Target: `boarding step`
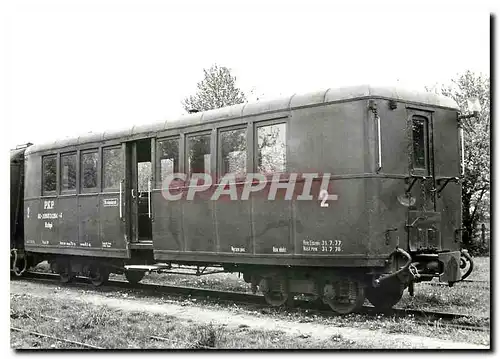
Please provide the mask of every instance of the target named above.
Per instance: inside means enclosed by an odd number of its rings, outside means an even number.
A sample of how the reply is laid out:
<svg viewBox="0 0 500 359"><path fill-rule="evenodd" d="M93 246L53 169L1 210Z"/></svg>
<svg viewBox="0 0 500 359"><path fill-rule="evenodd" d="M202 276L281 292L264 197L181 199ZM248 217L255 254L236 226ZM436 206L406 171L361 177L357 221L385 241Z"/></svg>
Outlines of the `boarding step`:
<svg viewBox="0 0 500 359"><path fill-rule="evenodd" d="M173 274L190 275L198 276L218 273L222 273L226 272L223 268L219 269L213 268L206 266L192 266L174 265L175 267L168 263L155 263L157 264L149 265L142 264L136 265L124 265L125 270L130 271L142 271L151 273L152 272Z"/></svg>
<svg viewBox="0 0 500 359"><path fill-rule="evenodd" d="M153 248L153 242L151 241L140 241L138 242L133 242L129 243L129 248L132 249L146 249Z"/></svg>
<svg viewBox="0 0 500 359"><path fill-rule="evenodd" d="M168 269L172 268L170 264L166 264L160 263L159 264L151 265L126 265L123 267L127 270L134 271L145 271L150 272Z"/></svg>

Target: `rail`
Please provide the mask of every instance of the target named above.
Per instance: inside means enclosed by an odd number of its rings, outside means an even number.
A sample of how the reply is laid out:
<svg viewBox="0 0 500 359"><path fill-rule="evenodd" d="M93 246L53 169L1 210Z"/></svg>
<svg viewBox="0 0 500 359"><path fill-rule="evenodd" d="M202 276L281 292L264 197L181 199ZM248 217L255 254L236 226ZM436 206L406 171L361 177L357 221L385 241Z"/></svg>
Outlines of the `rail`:
<svg viewBox="0 0 500 359"><path fill-rule="evenodd" d="M65 339L45 334L37 332L27 330L14 327L11 326L10 329L11 331L15 331L46 338L52 339L58 341L72 344L77 345L81 347L86 347L92 349L105 349L100 347L80 342Z"/></svg>

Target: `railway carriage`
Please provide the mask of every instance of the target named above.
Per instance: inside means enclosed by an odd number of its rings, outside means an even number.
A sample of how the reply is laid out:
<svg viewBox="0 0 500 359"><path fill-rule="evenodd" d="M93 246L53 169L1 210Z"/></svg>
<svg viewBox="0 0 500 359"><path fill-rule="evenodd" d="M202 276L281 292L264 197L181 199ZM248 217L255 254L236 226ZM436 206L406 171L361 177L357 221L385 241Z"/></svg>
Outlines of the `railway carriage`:
<svg viewBox="0 0 500 359"><path fill-rule="evenodd" d="M87 275L96 286L104 283L111 272L124 273L131 282L139 282L147 270L168 271L175 265L196 266L198 275L206 273L205 267L220 267L223 271L240 272L253 289L262 291L270 305L283 305L299 293L322 300L339 313L348 313L357 309L367 297L375 307L386 308L396 304L407 286L412 294L414 283L435 278L452 284L464 278L461 271L469 261L469 275L473 261L461 247L461 175L462 171L458 108L453 100L428 93L416 93L398 89L361 86L328 90L184 115L177 120L84 136L31 146L17 151L11 161L24 159L24 178L11 167L11 192L24 188L20 195L11 197L11 250L15 257L12 265L15 270L47 260L65 283L77 275ZM254 190L252 174L263 174L262 191ZM214 201L213 195L224 190L226 185L236 189L236 198L225 192ZM204 181L193 181L201 174L205 174Z"/></svg>

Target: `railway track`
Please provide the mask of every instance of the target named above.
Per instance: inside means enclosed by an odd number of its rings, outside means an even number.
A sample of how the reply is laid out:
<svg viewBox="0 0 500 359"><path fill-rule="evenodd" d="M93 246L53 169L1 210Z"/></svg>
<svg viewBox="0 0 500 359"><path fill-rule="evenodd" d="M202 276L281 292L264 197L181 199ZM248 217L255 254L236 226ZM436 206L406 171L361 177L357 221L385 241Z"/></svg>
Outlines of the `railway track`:
<svg viewBox="0 0 500 359"><path fill-rule="evenodd" d="M474 285L481 288L490 288L490 281L484 280L476 280L466 279L461 281L454 284L454 288L455 286L466 285ZM420 282L416 284L417 286L423 284L423 285L440 286L448 286L448 283L441 282L435 281L429 281L427 282Z"/></svg>
<svg viewBox="0 0 500 359"><path fill-rule="evenodd" d="M88 283L88 278L78 277L73 282L64 285L69 287L73 286L88 288L96 292L113 292L118 289L133 291L135 295L146 297L161 297L168 295L203 299L209 301L224 302L230 304L238 303L252 306L262 310L267 309L270 313L277 309L269 306L262 295L230 291L224 291L191 287L140 283L133 285L124 280L110 279L106 285L101 287L96 287ZM467 320L475 317L457 313L395 308L383 314L387 316L404 317L412 316L419 322L425 325L440 327L448 326L453 328L480 331L489 331L489 327L472 322L456 324L452 322L461 319ZM293 311L307 310L309 314L318 314L324 317L334 317L338 315L331 310L328 305L304 300L296 299L292 308L287 306L286 310ZM39 282L52 283L59 282L59 275L50 273L29 272L23 277L13 277L17 280L30 280ZM371 306L364 305L358 313L370 316L375 316L381 314Z"/></svg>

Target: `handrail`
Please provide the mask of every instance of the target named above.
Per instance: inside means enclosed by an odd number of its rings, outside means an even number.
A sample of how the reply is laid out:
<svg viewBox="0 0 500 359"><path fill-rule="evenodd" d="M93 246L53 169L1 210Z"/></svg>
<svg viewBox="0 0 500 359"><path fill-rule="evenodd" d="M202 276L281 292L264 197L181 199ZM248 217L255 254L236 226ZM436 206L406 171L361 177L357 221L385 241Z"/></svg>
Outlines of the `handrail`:
<svg viewBox="0 0 500 359"><path fill-rule="evenodd" d="M120 181L120 187L119 185L120 190L119 201L119 216L121 220L123 218L122 207L122 186L123 180Z"/></svg>
<svg viewBox="0 0 500 359"><path fill-rule="evenodd" d="M465 154L464 139L463 128L464 127L460 126L459 131L461 143L461 176L464 176L465 172Z"/></svg>
<svg viewBox="0 0 500 359"><path fill-rule="evenodd" d="M378 160L377 167L378 165L376 172L379 172L382 168L382 162L381 143L381 124L380 117L377 112L376 114L375 112L375 117L377 121L377 130L378 140L377 138L378 146Z"/></svg>
<svg viewBox="0 0 500 359"><path fill-rule="evenodd" d="M150 219L151 217L151 181L152 180L148 179L148 215Z"/></svg>

